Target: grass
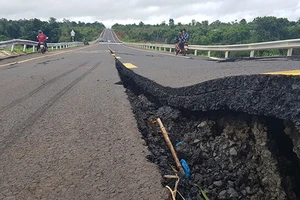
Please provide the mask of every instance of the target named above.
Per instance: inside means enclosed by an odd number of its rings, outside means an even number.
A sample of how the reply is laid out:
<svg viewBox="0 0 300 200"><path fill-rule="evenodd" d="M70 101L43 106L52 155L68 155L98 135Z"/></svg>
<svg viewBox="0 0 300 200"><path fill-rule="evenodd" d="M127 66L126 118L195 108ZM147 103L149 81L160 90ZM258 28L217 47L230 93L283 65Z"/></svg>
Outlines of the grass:
<svg viewBox="0 0 300 200"><path fill-rule="evenodd" d="M14 47L14 51L12 52L18 53L29 53L33 52L33 48L32 47L28 48L26 48L25 52L23 50L24 46L22 45L17 45ZM7 52L11 52L11 48L9 47L1 47L0 50L3 51Z"/></svg>
<svg viewBox="0 0 300 200"><path fill-rule="evenodd" d="M32 53L33 51L33 47L28 47L25 49L25 53L23 50L24 46L22 45L15 45L14 50L13 52L19 54ZM11 53L11 48L9 47L0 47L0 51L2 51L6 52ZM52 49L50 46L48 49L50 51L52 51ZM37 49L35 46L35 51L36 53ZM55 49L55 48L53 49L54 51Z"/></svg>

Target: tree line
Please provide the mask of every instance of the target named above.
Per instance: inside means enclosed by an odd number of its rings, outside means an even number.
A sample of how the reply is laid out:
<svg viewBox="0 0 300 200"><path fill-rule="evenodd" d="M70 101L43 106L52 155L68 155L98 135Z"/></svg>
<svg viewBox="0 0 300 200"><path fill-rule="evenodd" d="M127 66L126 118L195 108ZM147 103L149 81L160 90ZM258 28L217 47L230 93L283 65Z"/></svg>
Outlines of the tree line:
<svg viewBox="0 0 300 200"><path fill-rule="evenodd" d="M249 23L244 19L237 21L238 20L226 23L217 20L209 24L208 20L200 22L193 20L189 24L175 23L173 19L169 19L167 24L164 20L162 23L154 25L145 24L141 22L138 24L127 24L129 25L114 24L112 28L120 38L122 40L129 42L143 42L147 41L152 42L175 43L176 36L178 36L181 29L185 28L189 34L190 38L190 44L199 45L221 45L240 44L261 42L270 41L300 38L300 19L297 21L290 21L285 18L279 18L272 16L267 16L263 17L258 17Z"/></svg>
<svg viewBox="0 0 300 200"><path fill-rule="evenodd" d="M65 19L61 22L57 21L54 17L50 17L49 21L42 21L36 18L27 20L28 19L16 20L8 20L4 18L0 19L0 41L15 39L22 39L31 40L35 41L37 36L38 30L42 30L44 34L46 34L49 38L48 42L54 42L52 43L72 41L70 34L71 30L74 30L76 34L75 37L75 41L80 41L84 40L91 41L99 37L100 33L106 27L102 23L95 21L97 22L92 23L76 22Z"/></svg>

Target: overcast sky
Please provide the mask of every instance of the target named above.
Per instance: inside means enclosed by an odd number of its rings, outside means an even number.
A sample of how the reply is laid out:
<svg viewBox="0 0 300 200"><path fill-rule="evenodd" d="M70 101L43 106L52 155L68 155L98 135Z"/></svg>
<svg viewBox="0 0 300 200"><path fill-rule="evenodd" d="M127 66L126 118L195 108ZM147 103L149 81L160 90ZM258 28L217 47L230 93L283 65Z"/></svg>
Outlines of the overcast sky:
<svg viewBox="0 0 300 200"><path fill-rule="evenodd" d="M34 0L0 0L0 6L1 10L0 14L0 18L13 19L13 20L22 19L29 19L36 18L47 21L50 17L54 17L60 21L64 18L74 21L92 22L96 21L104 23L108 27L116 23L127 24L138 23L142 21L146 24L159 24L163 21L168 22L170 18L174 19L176 25L179 22L186 24L189 23L194 19L200 22L206 20L210 23L216 20L224 22L230 22L235 20L239 21L244 18L248 21L252 21L255 17L264 16L272 16L288 18L291 21L297 21L300 17L300 0L68 0L46 0L42 1Z"/></svg>

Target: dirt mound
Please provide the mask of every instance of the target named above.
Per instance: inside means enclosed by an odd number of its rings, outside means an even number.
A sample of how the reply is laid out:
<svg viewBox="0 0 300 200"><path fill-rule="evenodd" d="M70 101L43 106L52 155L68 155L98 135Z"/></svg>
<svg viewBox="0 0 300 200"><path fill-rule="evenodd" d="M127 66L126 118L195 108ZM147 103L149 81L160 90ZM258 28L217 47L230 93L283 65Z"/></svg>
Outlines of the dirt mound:
<svg viewBox="0 0 300 200"><path fill-rule="evenodd" d="M150 149L153 154L147 158L158 165L163 175L175 174L171 166L175 166L170 152L161 135L154 135L146 119L160 117L168 131L171 140L177 151L179 158L187 161L191 170L191 175L189 179L183 177L180 181L179 190L186 199L204 199L197 186L202 188L210 199L299 199L300 177L300 156L299 117L300 107L298 98L300 93L300 79L296 77L258 75L233 77L210 81L189 87L177 88L164 87L144 77L138 75L127 69L117 59L116 64L122 81L125 86L135 114L139 128ZM175 185L171 180L164 180L163 185Z"/></svg>

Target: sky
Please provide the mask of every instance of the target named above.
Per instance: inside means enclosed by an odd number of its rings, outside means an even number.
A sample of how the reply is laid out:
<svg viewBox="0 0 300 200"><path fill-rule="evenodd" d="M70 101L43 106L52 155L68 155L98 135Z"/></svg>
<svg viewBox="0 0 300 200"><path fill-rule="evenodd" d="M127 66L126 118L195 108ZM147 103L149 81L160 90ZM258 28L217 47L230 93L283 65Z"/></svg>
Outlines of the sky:
<svg viewBox="0 0 300 200"><path fill-rule="evenodd" d="M4 18L13 20L38 18L46 22L51 16L62 22L64 18L72 21L91 22L100 21L109 29L114 23L125 24L137 24L141 21L146 24L161 24L164 20L167 24L172 18L176 24L180 22L184 24L190 23L193 19L200 22L206 20L210 23L217 20L224 22L230 22L243 19L250 21L257 17L272 16L287 18L291 21L298 21L300 17L300 0L68 0L50 0L46 1L30 0L1 0L0 5L1 10L0 14L0 18Z"/></svg>

